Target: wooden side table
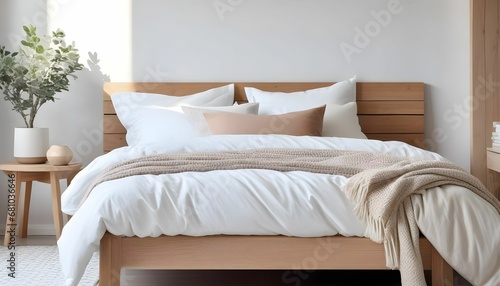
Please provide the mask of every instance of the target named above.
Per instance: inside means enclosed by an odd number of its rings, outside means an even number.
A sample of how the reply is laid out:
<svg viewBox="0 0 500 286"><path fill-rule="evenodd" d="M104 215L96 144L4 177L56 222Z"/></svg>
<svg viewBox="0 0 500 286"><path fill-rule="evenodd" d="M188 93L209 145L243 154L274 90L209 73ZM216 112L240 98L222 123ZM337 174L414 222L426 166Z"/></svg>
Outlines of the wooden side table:
<svg viewBox="0 0 500 286"><path fill-rule="evenodd" d="M52 210L56 235L57 240L60 237L63 225L61 209L61 202L60 179L66 179L68 186L76 174L81 170L81 163L71 163L67 165L58 166L54 166L47 163L43 164L21 164L15 162L0 164L0 169L9 176L9 180L11 176L15 176L15 198L14 203L16 211L7 213L7 217L4 242L4 246L8 246L10 239L10 234L9 230L19 229L18 236L22 238L27 237L27 229L29 213L29 208L31 196L32 182L37 181L51 184ZM23 205L23 213L21 222L17 219L18 213L22 182L25 182L25 193ZM9 189L13 185L9 183Z"/></svg>
<svg viewBox="0 0 500 286"><path fill-rule="evenodd" d="M494 197L495 195L497 199L500 199L500 150L492 148L487 148L487 166L488 170L487 183L487 187L489 191L493 193Z"/></svg>

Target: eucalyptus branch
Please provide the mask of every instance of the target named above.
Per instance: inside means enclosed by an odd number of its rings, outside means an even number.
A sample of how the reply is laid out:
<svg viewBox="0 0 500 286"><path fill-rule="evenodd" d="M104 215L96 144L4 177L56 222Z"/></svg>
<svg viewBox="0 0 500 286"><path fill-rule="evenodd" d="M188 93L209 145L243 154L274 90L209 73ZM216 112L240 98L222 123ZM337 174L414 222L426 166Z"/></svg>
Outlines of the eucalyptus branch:
<svg viewBox="0 0 500 286"><path fill-rule="evenodd" d="M27 127L29 128L30 126L27 120L27 115L23 113L21 115L23 118L23 120L26 126Z"/></svg>
<svg viewBox="0 0 500 286"><path fill-rule="evenodd" d="M35 114L37 114L39 107L40 101L39 97L36 97L35 102L31 108L29 122L29 128L33 128L35 116Z"/></svg>
<svg viewBox="0 0 500 286"><path fill-rule="evenodd" d="M54 101L56 93L69 90L69 84L68 75L76 79L75 72L83 69L83 64L79 63L79 57L78 50L72 45L67 46L64 40L65 34L60 30L53 31L51 36L37 36L36 27L31 26L22 26L26 36L22 41L18 52L13 53L6 50L4 46L0 46L0 88L6 96L3 98L13 104L13 109L21 115L27 127L32 128L36 116L40 108L48 101Z"/></svg>

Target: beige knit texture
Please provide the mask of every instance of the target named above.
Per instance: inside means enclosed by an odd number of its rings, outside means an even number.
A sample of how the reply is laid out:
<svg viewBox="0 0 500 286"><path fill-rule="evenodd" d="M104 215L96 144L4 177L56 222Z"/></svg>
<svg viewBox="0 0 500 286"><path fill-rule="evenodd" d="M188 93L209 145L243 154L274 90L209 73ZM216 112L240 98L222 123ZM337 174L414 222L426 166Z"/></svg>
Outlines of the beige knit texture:
<svg viewBox="0 0 500 286"><path fill-rule="evenodd" d="M384 242L386 257L386 265L391 269L399 268L401 272L402 285L426 285L424 277L418 243L419 231L415 218L410 196L419 190L428 190L438 186L449 185L456 185L464 187L474 192L494 206L500 214L500 203L482 184L477 178L456 166L450 163L418 158L401 158L400 162L392 165L366 170L350 178L343 190L346 194L355 204L354 212L359 218L367 223L366 236L377 242Z"/></svg>
<svg viewBox="0 0 500 286"><path fill-rule="evenodd" d="M323 149L268 148L241 151L165 154L151 155L111 166L96 178L87 192L87 196L93 188L99 184L108 181L136 175L152 174L156 175L186 172L206 172L215 170L258 169L274 170L282 172L293 171L340 175L350 178L343 190L348 198L354 203L356 216L367 224L366 236L378 243L384 243L387 267L394 269L400 268L403 285L426 285L424 277L418 242L419 230L415 220L410 195L418 191L448 184L462 186L469 189L493 205L500 214L500 203L482 184L478 179L452 163L423 158L408 158L372 152Z"/></svg>

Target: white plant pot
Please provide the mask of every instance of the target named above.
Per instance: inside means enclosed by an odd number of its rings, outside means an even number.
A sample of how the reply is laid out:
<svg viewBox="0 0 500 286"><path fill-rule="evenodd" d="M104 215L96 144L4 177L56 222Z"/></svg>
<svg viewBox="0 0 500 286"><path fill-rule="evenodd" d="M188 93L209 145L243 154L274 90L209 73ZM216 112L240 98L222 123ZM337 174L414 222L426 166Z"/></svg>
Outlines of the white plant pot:
<svg viewBox="0 0 500 286"><path fill-rule="evenodd" d="M25 164L30 164L45 163L47 160L46 154L49 147L49 128L15 128L14 139L14 157L18 163Z"/></svg>

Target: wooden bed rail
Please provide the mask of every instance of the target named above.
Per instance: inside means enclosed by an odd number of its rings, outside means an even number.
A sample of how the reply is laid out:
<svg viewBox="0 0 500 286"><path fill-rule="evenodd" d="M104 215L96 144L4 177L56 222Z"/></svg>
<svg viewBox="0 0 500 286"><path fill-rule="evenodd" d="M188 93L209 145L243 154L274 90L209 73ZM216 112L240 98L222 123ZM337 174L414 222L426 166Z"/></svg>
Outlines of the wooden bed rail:
<svg viewBox="0 0 500 286"><path fill-rule="evenodd" d="M383 245L365 238L336 236L312 238L305 238L281 236L231 236L219 235L198 237L180 236L163 236L156 238L119 237L106 233L101 241L100 250L100 286L120 286L120 272L121 268L139 269L200 270L204 269L233 270L242 269L275 270L368 269L373 270L388 269L385 265L385 254ZM453 270L441 257L426 238L422 238L419 243L423 266L425 270L431 270L432 285L453 285ZM202 257L205 259L189 259L194 257Z"/></svg>

